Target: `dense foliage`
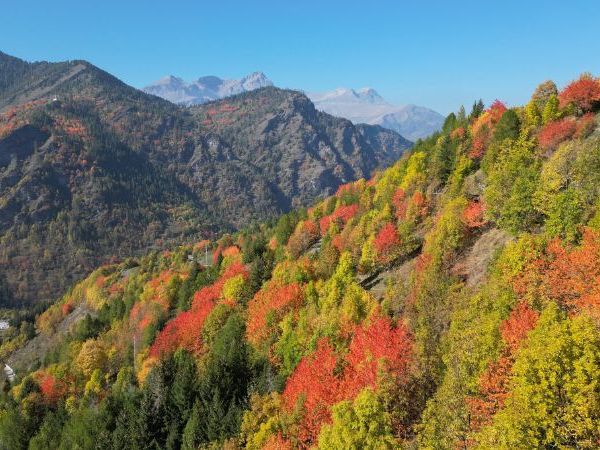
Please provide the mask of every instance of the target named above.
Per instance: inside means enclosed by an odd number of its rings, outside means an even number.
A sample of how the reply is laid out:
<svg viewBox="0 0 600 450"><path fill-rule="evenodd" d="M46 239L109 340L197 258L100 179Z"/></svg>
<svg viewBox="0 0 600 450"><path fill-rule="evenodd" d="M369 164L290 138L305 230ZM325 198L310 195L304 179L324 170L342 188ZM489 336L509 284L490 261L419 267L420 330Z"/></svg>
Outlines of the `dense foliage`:
<svg viewBox="0 0 600 450"><path fill-rule="evenodd" d="M441 448L597 448L600 441L600 134L598 130L597 80L586 75L559 92L552 82L541 84L526 107L508 108L497 100L487 109L478 101L469 115L463 109L447 118L442 132L420 142L394 165L370 179L348 183L309 209L285 214L276 223L257 225L236 234L100 268L37 318L38 336L17 334L3 344L19 377L1 396L0 441L11 448L218 448L279 449L304 448Z"/></svg>

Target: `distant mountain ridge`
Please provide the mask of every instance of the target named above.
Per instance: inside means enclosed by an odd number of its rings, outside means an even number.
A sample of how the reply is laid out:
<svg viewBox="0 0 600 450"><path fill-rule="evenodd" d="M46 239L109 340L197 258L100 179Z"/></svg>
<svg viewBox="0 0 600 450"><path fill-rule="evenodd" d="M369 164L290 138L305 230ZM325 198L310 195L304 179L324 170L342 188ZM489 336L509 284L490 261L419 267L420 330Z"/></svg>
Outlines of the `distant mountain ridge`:
<svg viewBox="0 0 600 450"><path fill-rule="evenodd" d="M361 123L380 126L395 131L411 141L424 138L441 129L444 119L442 115L426 107L414 105L394 105L388 102L373 88L366 87L359 89L340 88L327 92L306 94L319 110L338 117L345 118L356 124ZM196 81L188 82L176 76L169 75L143 88L144 92L157 96L179 105L197 105L265 87L274 86L273 82L262 72L254 72L239 80L231 79L227 80L214 76L199 77Z"/></svg>
<svg viewBox="0 0 600 450"><path fill-rule="evenodd" d="M426 137L441 129L444 119L442 115L428 108L411 104L407 105L397 106L389 103L373 89L367 87L356 90L348 88L339 88L332 91L320 93L306 93L319 110L326 112L335 116L347 118L354 123L364 123L374 125L379 125L397 132L411 141Z"/></svg>
<svg viewBox="0 0 600 450"><path fill-rule="evenodd" d="M143 88L144 92L161 97L176 104L185 105L194 105L216 100L265 87L273 86L272 81L267 78L263 72L255 72L246 76L239 80L231 79L224 79L214 76L205 76L191 82L187 82L180 78L170 75L163 78Z"/></svg>

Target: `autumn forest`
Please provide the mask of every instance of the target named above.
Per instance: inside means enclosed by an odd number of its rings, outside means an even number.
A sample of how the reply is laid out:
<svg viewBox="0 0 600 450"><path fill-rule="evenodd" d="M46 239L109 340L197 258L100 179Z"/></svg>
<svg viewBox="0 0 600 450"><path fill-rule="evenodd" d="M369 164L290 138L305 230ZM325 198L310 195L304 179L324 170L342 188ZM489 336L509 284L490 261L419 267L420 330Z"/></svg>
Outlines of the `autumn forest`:
<svg viewBox="0 0 600 450"><path fill-rule="evenodd" d="M509 107L499 100L485 106L481 100L446 117L442 130L416 143L388 168L375 170L372 176L341 184L332 194L278 216L242 226L239 231L212 235L136 254L101 265L45 308L14 313L12 331L2 337L0 359L16 369L16 379L6 380L0 399L0 447L14 449L218 449L474 449L599 448L600 438L600 79L585 73L563 87L549 80L539 85L525 106ZM80 121L62 124L78 136L91 132Z"/></svg>

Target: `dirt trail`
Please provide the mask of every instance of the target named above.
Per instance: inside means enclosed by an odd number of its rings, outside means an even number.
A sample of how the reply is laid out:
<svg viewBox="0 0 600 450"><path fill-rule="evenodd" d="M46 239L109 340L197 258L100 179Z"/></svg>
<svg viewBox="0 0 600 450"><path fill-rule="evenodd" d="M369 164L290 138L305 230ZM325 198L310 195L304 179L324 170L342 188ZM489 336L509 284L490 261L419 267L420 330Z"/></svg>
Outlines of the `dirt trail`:
<svg viewBox="0 0 600 450"><path fill-rule="evenodd" d="M58 326L55 332L49 335L44 333L40 333L26 343L24 346L12 353L5 363L17 375L29 371L43 361L44 355L56 345L64 338L74 325L85 318L87 314L94 315L96 313L83 302L74 309ZM5 367L6 376L8 374Z"/></svg>

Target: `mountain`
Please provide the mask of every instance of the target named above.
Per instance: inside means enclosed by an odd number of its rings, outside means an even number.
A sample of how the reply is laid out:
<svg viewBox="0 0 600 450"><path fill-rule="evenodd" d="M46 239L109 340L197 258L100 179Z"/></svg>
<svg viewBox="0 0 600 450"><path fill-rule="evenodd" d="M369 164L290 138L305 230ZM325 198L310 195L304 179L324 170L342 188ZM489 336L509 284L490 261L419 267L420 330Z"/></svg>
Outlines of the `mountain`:
<svg viewBox="0 0 600 450"><path fill-rule="evenodd" d="M379 127L359 126L317 111L308 98L297 92L268 87L192 108L183 108L133 88L87 62L28 63L0 53L0 286L9 285L14 294L13 303L49 300L100 263L202 236L233 229L307 204L324 195L332 194L342 183L368 176L377 168L391 164L411 143L397 134Z"/></svg>
<svg viewBox="0 0 600 450"><path fill-rule="evenodd" d="M307 95L319 110L337 117L346 118L356 124L380 125L385 128L395 131L404 137L412 141L424 138L439 130L444 120L443 116L432 110L421 106L411 105L396 106L387 102L372 88L355 89L339 88L333 91L322 93L308 93ZM226 80L213 76L202 77L190 83L174 76L167 76L145 87L143 91L180 105L196 105L261 88L274 85L262 72L255 72L239 80Z"/></svg>
<svg viewBox="0 0 600 450"><path fill-rule="evenodd" d="M369 178L347 183L309 207L236 232L100 267L36 317L11 316L12 334L1 335L0 359L6 362L5 374L12 377L0 394L0 440L6 448L174 448L285 449L408 448L463 449L598 448L600 430L600 80L586 74L559 91L553 82L545 82L525 107L508 108L500 102L449 115L440 134L424 139L389 168ZM217 111L229 112L261 92L235 97L239 103L217 103L202 110L216 129L226 124ZM287 114L278 112L256 130L277 130ZM308 103L303 95L274 91L286 101ZM246 116L236 110L235 120L243 122Z"/></svg>
<svg viewBox="0 0 600 450"><path fill-rule="evenodd" d="M385 101L374 89L364 88L357 90L345 88L339 88L333 91L322 93L309 93L308 95L318 109L338 117L344 117L356 124L363 123L377 125L393 130L413 141L424 138L441 129L444 119L442 115L430 109L420 106L413 105L395 106Z"/></svg>
<svg viewBox="0 0 600 450"><path fill-rule="evenodd" d="M178 77L170 76L165 77L143 88L144 92L161 97L176 104L187 105L200 104L224 98L230 96L274 85L262 72L254 72L239 80L226 80L213 76L206 76L192 82L187 82Z"/></svg>

